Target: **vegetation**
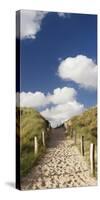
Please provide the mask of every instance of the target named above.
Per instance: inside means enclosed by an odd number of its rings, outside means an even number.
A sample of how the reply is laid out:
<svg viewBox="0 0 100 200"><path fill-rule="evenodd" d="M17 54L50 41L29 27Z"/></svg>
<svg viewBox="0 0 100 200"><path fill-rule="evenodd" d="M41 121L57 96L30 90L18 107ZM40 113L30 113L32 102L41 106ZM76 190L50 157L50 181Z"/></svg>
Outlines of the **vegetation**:
<svg viewBox="0 0 100 200"><path fill-rule="evenodd" d="M49 125L48 121L43 118L35 109L29 108L17 108L16 111L16 128L17 140L17 144L20 143L20 166L21 172L20 170L21 176L22 176L26 174L36 161L39 157L44 151L45 150L42 144L41 137L41 132L44 131L45 131L45 138L47 138L47 129L49 126ZM36 156L34 153L34 136L37 136L38 140L39 148L38 154Z"/></svg>
<svg viewBox="0 0 100 200"><path fill-rule="evenodd" d="M74 130L76 134L76 139L77 143L76 143L80 151L80 142L81 136L85 136L84 137L85 142L84 140L85 145L84 143L85 153L85 158L88 162L90 165L90 143L94 143L96 147L95 152L95 159L96 169L95 173L97 170L97 109L98 108L95 107L91 108L85 111L85 112L78 116L76 116L70 119L71 123L71 128L69 128L69 134L71 134L72 130ZM69 122L65 122L65 124L67 123Z"/></svg>

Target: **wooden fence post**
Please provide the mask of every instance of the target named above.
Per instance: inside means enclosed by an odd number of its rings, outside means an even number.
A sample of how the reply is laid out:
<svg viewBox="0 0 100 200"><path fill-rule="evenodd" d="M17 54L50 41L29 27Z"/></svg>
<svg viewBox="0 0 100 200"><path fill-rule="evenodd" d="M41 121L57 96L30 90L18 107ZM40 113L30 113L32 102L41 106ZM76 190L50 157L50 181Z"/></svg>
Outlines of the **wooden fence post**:
<svg viewBox="0 0 100 200"><path fill-rule="evenodd" d="M74 143L76 146L76 131L75 130L73 131L74 137Z"/></svg>
<svg viewBox="0 0 100 200"><path fill-rule="evenodd" d="M36 156L38 152L38 141L36 135L34 138L34 152Z"/></svg>
<svg viewBox="0 0 100 200"><path fill-rule="evenodd" d="M49 129L51 128L47 127L47 133L51 130Z"/></svg>
<svg viewBox="0 0 100 200"><path fill-rule="evenodd" d="M91 175L95 176L95 144L91 143L90 146L90 159L91 171Z"/></svg>
<svg viewBox="0 0 100 200"><path fill-rule="evenodd" d="M84 155L84 136L82 136L81 139L81 153L83 157Z"/></svg>
<svg viewBox="0 0 100 200"><path fill-rule="evenodd" d="M71 134L71 138L73 138L73 128L71 127L70 129L71 133L69 134Z"/></svg>
<svg viewBox="0 0 100 200"><path fill-rule="evenodd" d="M42 132L42 143L45 148L45 134L43 130Z"/></svg>

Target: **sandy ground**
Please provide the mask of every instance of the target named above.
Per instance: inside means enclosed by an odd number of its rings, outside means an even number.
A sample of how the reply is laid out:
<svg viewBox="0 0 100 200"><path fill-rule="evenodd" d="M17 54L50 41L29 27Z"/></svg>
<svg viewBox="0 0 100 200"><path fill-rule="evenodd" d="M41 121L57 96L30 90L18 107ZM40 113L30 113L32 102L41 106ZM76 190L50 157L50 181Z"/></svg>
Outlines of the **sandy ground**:
<svg viewBox="0 0 100 200"><path fill-rule="evenodd" d="M90 175L89 167L82 156L81 156L79 151L75 145L74 144L73 140L68 137L66 139L65 135L64 130L65 129L62 128L58 129L52 129L49 141L47 146L46 154L39 160L37 164L26 177L22 179L21 184L21 190L36 189L59 188L73 187L84 186L92 186L96 185L96 180L92 177Z"/></svg>

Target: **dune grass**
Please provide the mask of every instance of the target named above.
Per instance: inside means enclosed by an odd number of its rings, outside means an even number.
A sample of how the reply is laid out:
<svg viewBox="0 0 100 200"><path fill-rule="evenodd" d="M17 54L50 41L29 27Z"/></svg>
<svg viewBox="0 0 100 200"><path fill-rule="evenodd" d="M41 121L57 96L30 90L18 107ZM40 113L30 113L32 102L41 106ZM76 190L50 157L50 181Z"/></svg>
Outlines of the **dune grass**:
<svg viewBox="0 0 100 200"><path fill-rule="evenodd" d="M84 146L85 156L84 156L89 165L90 165L90 144L93 143L95 144L95 167L96 165L95 172L95 176L97 173L97 108L95 107L93 108L91 108L85 111L85 112L78 116L76 116L72 118L71 119L72 126L71 128L73 129L69 129L69 133L70 135L70 130L74 130L76 134L76 144L80 151L81 149L81 137L84 136Z"/></svg>
<svg viewBox="0 0 100 200"><path fill-rule="evenodd" d="M17 139L19 136L20 140L20 172L21 176L22 176L26 175L31 168L35 163L37 160L45 150L42 144L41 139L41 132L44 131L45 133L45 138L47 138L47 129L49 125L48 121L43 118L35 109L29 108L17 108L16 111L17 112L16 117L16 129ZM37 155L34 155L34 136L37 136L38 140L39 150Z"/></svg>

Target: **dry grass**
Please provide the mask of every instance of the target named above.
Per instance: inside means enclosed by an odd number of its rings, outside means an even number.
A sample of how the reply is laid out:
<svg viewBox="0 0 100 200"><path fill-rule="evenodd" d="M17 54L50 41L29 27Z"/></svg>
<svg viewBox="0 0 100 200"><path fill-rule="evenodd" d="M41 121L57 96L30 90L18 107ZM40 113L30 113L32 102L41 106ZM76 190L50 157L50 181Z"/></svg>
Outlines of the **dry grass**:
<svg viewBox="0 0 100 200"><path fill-rule="evenodd" d="M81 149L81 145L79 144L81 144L80 140L81 142L81 137L84 136L84 146L85 154L85 158L89 165L90 165L90 144L93 143L94 143L96 148L95 149L95 163L96 165L95 174L97 174L97 108L95 107L96 108L91 108L85 111L85 112L78 116L73 117L71 120L72 124L72 130L74 130L76 134L76 142L77 140L76 144L78 147L80 151ZM69 129L69 133L70 135L70 131L71 129Z"/></svg>
<svg viewBox="0 0 100 200"><path fill-rule="evenodd" d="M20 138L20 166L21 172L20 170L21 176L23 176L27 174L29 170L33 165L45 149L44 149L42 144L41 141L41 132L44 131L45 131L45 137L47 137L47 133L46 133L47 128L49 125L48 121L45 120L35 109L29 108L17 108L16 112L16 130L17 138ZM34 136L37 136L39 145L39 151L37 155L34 155Z"/></svg>

